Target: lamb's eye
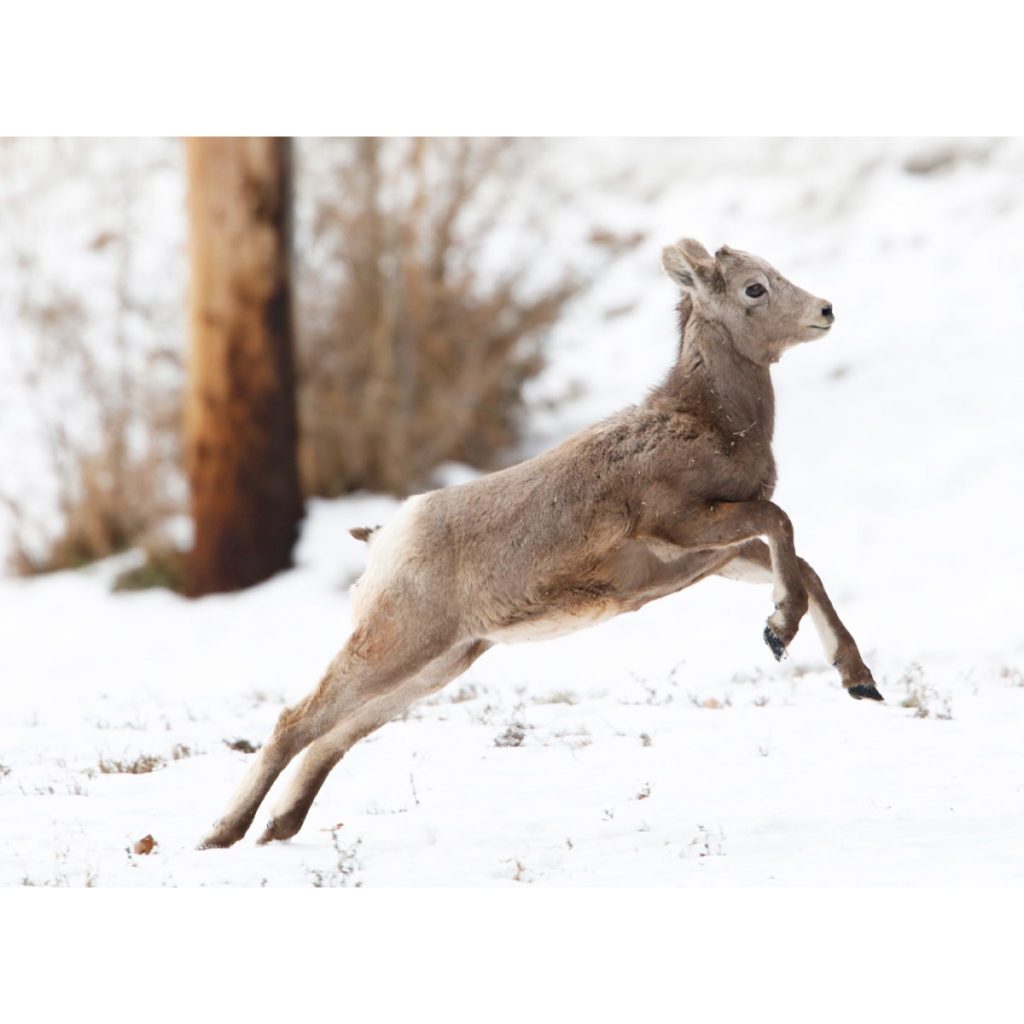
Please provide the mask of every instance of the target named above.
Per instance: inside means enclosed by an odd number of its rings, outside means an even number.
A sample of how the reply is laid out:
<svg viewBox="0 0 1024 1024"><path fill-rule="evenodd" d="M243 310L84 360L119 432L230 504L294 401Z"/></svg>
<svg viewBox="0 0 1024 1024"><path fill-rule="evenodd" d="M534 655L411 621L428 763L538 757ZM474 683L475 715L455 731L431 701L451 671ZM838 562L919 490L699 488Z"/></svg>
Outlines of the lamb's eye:
<svg viewBox="0 0 1024 1024"><path fill-rule="evenodd" d="M764 286L758 283L756 283L749 286L745 289L745 294L749 297L754 298L758 298L762 296L767 292Z"/></svg>

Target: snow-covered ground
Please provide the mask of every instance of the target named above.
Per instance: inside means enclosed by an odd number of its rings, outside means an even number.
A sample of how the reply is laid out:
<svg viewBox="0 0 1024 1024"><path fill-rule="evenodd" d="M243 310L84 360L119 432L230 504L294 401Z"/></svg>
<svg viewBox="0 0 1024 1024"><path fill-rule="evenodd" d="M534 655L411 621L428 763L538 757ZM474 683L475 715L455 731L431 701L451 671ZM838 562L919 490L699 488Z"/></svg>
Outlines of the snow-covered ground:
<svg viewBox="0 0 1024 1024"><path fill-rule="evenodd" d="M769 590L715 579L583 633L542 644L495 648L449 688L357 745L330 777L296 839L257 849L252 835L231 850L197 852L193 846L220 811L252 756L227 744L262 742L282 707L304 695L347 635L348 585L362 568L365 549L345 529L386 518L396 503L370 496L311 504L294 570L244 594L188 602L167 593L110 594L110 581L132 554L82 571L0 583L0 885L469 885L1006 884L1024 880L1024 635L1018 622L1023 558L1024 422L1017 394L1024 376L1024 144L961 143L944 165L942 143L809 141L577 142L555 149L549 167L583 194L594 167L629 170L619 189L596 188L591 220L650 234L557 329L548 370L536 385L528 450L536 450L645 393L674 355L674 290L657 265L660 246L682 234L763 254L796 283L833 300L838 323L828 340L793 351L776 369L778 500L795 522L798 550L818 569L887 697L884 706L850 701L825 663L808 621L781 667L760 640ZM159 844L148 857L131 849L147 833ZM548 398L576 394L551 412Z"/></svg>

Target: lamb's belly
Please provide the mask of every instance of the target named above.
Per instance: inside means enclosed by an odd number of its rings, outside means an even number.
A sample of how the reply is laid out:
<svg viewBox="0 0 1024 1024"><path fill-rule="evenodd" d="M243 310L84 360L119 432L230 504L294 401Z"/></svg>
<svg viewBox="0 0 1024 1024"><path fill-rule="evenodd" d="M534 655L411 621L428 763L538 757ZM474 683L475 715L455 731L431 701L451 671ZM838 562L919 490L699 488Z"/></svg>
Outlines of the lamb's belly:
<svg viewBox="0 0 1024 1024"><path fill-rule="evenodd" d="M575 611L555 610L542 617L535 617L497 628L487 635L487 639L495 642L514 643L548 640L574 632L613 618L623 610L619 602L610 600L596 603Z"/></svg>
<svg viewBox="0 0 1024 1024"><path fill-rule="evenodd" d="M685 588L728 560L729 554L720 551L685 552L671 544L654 540L626 542L609 555L607 566L612 593L573 607L554 607L542 614L534 615L488 630L486 638L494 642L514 643L545 640L568 634L610 619L626 611L636 611L647 603Z"/></svg>

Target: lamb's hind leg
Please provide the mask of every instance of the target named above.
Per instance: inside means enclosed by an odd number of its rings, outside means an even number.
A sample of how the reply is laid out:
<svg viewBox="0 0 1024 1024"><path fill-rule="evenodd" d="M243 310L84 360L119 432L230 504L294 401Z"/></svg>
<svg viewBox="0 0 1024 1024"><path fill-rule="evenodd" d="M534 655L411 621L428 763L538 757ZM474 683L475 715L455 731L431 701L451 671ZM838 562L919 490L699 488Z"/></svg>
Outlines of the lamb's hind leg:
<svg viewBox="0 0 1024 1024"><path fill-rule="evenodd" d="M828 659L839 671L844 688L854 698L884 699L877 689L870 671L864 663L853 638L838 616L818 575L802 557L798 561L809 600L809 611ZM751 540L739 547L735 556L718 571L718 575L746 582L767 583L773 580L771 556L768 546L760 540Z"/></svg>
<svg viewBox="0 0 1024 1024"><path fill-rule="evenodd" d="M295 755L361 708L385 708L388 698L401 683L422 670L451 646L451 640L439 634L404 634L392 628L390 622L377 622L358 627L332 663L318 687L298 704L282 712L270 737L260 750L224 814L200 844L201 849L230 846L244 836L271 786Z"/></svg>
<svg viewBox="0 0 1024 1024"><path fill-rule="evenodd" d="M288 839L299 831L317 794L333 768L356 742L399 714L415 700L438 690L462 673L491 645L487 641L477 640L457 645L390 691L360 706L347 709L341 706L336 726L309 746L295 775L274 810L258 843Z"/></svg>

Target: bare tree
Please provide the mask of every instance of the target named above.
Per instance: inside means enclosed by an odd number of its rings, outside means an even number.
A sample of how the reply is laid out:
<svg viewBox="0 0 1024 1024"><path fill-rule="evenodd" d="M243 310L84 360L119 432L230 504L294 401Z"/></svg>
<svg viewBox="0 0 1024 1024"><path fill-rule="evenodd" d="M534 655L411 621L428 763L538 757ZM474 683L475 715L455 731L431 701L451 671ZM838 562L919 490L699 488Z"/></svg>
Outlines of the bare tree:
<svg viewBox="0 0 1024 1024"><path fill-rule="evenodd" d="M189 373L185 406L186 460L195 533L186 589L194 595L233 590L252 585L289 566L302 510L297 468L297 428L292 342L290 267L290 143L284 138L236 138L232 139L190 139L186 144L189 184L190 264L191 279Z"/></svg>

